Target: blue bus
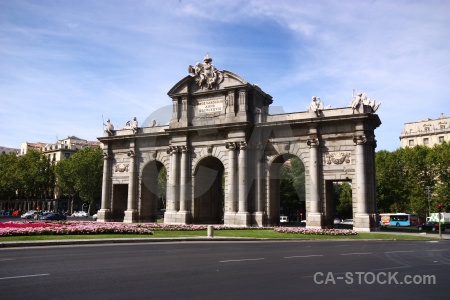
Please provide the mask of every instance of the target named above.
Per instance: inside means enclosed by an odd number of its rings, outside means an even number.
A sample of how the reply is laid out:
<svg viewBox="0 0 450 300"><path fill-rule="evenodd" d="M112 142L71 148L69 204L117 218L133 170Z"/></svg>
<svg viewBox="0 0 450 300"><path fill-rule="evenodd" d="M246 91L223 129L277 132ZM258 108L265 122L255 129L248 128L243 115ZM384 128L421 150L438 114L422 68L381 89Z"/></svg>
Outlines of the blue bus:
<svg viewBox="0 0 450 300"><path fill-rule="evenodd" d="M414 226L419 224L419 216L418 214L396 213L382 213L384 214L380 214L381 220L381 225L400 226Z"/></svg>

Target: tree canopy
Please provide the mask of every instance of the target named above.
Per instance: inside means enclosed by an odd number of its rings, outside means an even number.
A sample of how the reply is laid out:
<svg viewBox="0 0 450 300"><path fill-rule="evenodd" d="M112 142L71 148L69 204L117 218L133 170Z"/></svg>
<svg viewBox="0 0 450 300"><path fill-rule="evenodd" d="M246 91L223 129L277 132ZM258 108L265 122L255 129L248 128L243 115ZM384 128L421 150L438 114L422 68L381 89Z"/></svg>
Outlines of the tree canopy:
<svg viewBox="0 0 450 300"><path fill-rule="evenodd" d="M401 148L393 152L383 151L376 152L377 205L380 212L401 212L418 213L422 215L427 215L429 210L434 213L437 208L437 203L442 203L444 208L448 210L450 207L450 144L444 142L431 148L424 146L418 146L411 148ZM428 188L430 191L430 199L428 199Z"/></svg>

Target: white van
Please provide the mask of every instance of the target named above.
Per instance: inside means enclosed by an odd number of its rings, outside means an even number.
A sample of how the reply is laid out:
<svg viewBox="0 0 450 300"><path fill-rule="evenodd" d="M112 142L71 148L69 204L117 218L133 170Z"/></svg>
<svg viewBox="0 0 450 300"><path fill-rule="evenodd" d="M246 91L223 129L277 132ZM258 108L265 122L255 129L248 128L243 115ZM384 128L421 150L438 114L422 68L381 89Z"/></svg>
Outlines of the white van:
<svg viewBox="0 0 450 300"><path fill-rule="evenodd" d="M286 216L280 216L280 221L281 223L286 222L288 222L288 217Z"/></svg>

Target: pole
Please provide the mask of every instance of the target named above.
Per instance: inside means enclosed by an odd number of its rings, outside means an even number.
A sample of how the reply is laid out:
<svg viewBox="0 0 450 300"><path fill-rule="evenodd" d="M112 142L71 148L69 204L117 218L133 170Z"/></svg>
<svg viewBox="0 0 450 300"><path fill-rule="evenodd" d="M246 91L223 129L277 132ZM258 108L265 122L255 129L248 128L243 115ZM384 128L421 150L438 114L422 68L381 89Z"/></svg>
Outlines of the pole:
<svg viewBox="0 0 450 300"><path fill-rule="evenodd" d="M442 239L442 235L441 222L441 212L438 212L439 228L439 238Z"/></svg>
<svg viewBox="0 0 450 300"><path fill-rule="evenodd" d="M428 217L430 217L430 186L426 186L428 201Z"/></svg>

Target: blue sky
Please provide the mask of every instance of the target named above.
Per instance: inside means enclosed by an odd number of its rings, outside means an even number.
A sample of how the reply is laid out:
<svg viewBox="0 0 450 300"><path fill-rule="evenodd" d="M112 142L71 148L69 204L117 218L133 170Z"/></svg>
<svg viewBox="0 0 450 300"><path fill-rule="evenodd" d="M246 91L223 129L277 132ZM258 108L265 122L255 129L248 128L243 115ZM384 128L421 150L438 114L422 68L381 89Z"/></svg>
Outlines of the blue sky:
<svg viewBox="0 0 450 300"><path fill-rule="evenodd" d="M102 118L109 118L117 128L136 116L141 125L149 117L164 119L161 108L172 104L167 92L181 79L188 75L187 66L201 61L208 52L218 70L228 70L259 86L274 99L274 111L294 112L306 110L313 95L335 108L349 106L353 89L366 93L371 99L383 102L377 112L383 124L376 130L377 150L393 151L400 147L399 137L404 124L428 117L436 120L442 112L450 117L450 1L408 1L404 0L368 1L279 1L264 0L246 1L229 0L225 1L169 0L160 1L68 0L0 0L0 146L19 148L21 142L53 142L71 135L94 141L103 131Z"/></svg>

